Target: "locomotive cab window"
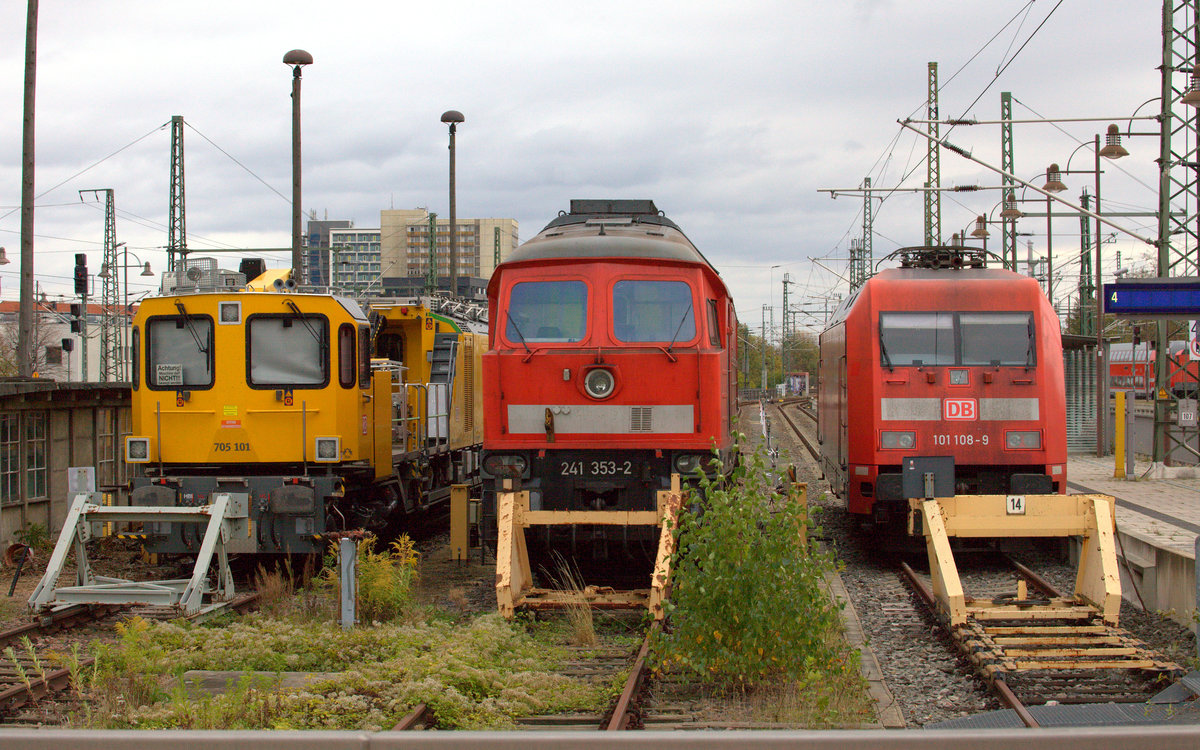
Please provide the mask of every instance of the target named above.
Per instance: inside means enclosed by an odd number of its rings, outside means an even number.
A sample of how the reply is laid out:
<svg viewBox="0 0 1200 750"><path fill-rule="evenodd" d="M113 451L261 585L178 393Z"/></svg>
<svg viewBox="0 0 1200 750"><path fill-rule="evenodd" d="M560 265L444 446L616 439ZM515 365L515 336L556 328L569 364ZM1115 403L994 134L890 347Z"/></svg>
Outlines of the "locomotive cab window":
<svg viewBox="0 0 1200 750"><path fill-rule="evenodd" d="M299 314L281 315L256 315L249 318L247 324L247 378L251 387L274 388L282 386L301 387L321 387L329 382L328 363L329 338L328 323L324 316Z"/></svg>
<svg viewBox="0 0 1200 750"><path fill-rule="evenodd" d="M639 280L621 280L613 286L613 334L617 340L630 343L655 342L689 343L696 336L696 328L691 286L681 281Z"/></svg>
<svg viewBox="0 0 1200 750"><path fill-rule="evenodd" d="M710 299L707 302L708 324L709 331L708 336L710 346L717 347L721 347L721 341L716 300Z"/></svg>
<svg viewBox="0 0 1200 750"><path fill-rule="evenodd" d="M146 385L153 389L209 388L213 383L213 323L211 318L204 316L187 315L183 316L166 316L151 318L146 324Z"/></svg>
<svg viewBox="0 0 1200 750"><path fill-rule="evenodd" d="M1035 364L1036 341L1032 314L1021 312L992 312L964 313L958 315L962 352L961 365L1030 366Z"/></svg>
<svg viewBox="0 0 1200 750"><path fill-rule="evenodd" d="M884 367L910 366L1034 366L1036 341L1032 313L1022 312L881 312L879 316L880 360Z"/></svg>
<svg viewBox="0 0 1200 750"><path fill-rule="evenodd" d="M881 312L879 316L880 348L881 363L885 366L926 366L955 364L953 314L940 312Z"/></svg>
<svg viewBox="0 0 1200 750"><path fill-rule="evenodd" d="M505 336L509 342L519 345L523 343L567 343L581 341L586 335L588 293L586 285L582 281L564 280L557 281L519 282L512 287L509 297L505 326Z"/></svg>
<svg viewBox="0 0 1200 750"><path fill-rule="evenodd" d="M338 330L338 364L339 384L344 388L351 388L356 384L358 372L358 363L356 359L356 343L357 333L354 326L350 324L342 324Z"/></svg>

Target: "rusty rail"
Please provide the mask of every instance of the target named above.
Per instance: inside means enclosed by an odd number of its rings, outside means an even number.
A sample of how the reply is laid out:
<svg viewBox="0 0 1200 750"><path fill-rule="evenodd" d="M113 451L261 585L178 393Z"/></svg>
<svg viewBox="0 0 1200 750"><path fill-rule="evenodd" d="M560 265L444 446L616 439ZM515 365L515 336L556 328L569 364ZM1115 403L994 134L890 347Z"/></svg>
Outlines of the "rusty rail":
<svg viewBox="0 0 1200 750"><path fill-rule="evenodd" d="M643 685L650 642L660 626L660 621L654 621L645 638L635 660L630 674L614 707L612 715L605 728L606 731L620 731L629 729L634 717L634 700Z"/></svg>
<svg viewBox="0 0 1200 750"><path fill-rule="evenodd" d="M814 461L819 461L820 455L818 449L814 446L781 406L778 411L785 421L807 450ZM805 414L811 416L810 414L802 409Z"/></svg>

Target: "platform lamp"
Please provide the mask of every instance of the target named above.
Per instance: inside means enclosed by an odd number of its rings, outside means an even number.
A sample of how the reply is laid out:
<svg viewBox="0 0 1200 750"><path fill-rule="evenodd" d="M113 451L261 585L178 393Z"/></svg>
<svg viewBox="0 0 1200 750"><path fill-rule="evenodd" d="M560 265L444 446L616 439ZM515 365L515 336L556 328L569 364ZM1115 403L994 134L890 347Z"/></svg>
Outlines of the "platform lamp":
<svg viewBox="0 0 1200 750"><path fill-rule="evenodd" d="M292 271L294 280L298 283L302 281L299 277L303 262L302 252L301 205L301 87L302 67L313 63L312 54L300 49L293 49L284 55L282 62L293 68L292 96L292 161L293 183L292 206Z"/></svg>
<svg viewBox="0 0 1200 750"><path fill-rule="evenodd" d="M1106 438L1105 419L1107 400L1107 383L1106 372L1107 360L1104 355L1102 277L1102 249L1103 239L1100 229L1100 221L1096 219L1093 262L1094 330L1097 362L1096 371L1096 451L1098 456L1104 455ZM1105 145L1101 147L1099 134L1094 135L1093 141L1080 143L1067 160L1067 168L1059 174L1086 173L1094 175L1094 213L1101 214L1101 157L1112 161L1130 155L1121 143L1122 135L1119 125L1111 124L1106 128ZM1082 148L1089 145L1093 148L1094 166L1092 170L1071 170L1070 163L1074 155ZM1083 302L1081 297L1081 312Z"/></svg>
<svg viewBox="0 0 1200 750"><path fill-rule="evenodd" d="M458 297L457 239L456 224L455 145L456 125L465 121L463 114L456 110L448 110L442 114L440 121L449 125L449 275L450 297Z"/></svg>

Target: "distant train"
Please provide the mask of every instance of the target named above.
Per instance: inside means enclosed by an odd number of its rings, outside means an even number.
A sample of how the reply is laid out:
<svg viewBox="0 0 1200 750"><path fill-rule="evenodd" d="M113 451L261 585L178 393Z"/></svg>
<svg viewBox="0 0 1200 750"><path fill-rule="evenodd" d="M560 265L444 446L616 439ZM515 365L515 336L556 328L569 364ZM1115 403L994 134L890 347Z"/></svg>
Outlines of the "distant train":
<svg viewBox="0 0 1200 750"><path fill-rule="evenodd" d="M676 225L647 200L572 200L570 207L498 266L489 284L489 350L483 359L485 409L483 526L485 539L496 540L496 491L507 478L529 493L534 510L654 510L658 490L669 488L671 473L690 475L699 467L709 470L714 448L725 467L734 462L731 432L737 411L736 378L737 319L732 299L714 268ZM651 560L659 531L653 528L556 526L530 529L531 545L580 559L624 555L640 544L649 544Z"/></svg>
<svg viewBox="0 0 1200 750"><path fill-rule="evenodd" d="M956 494L1052 494L1066 491L1065 385L1059 320L1034 279L1003 270L986 268L986 255L960 247L914 247L896 251L901 265L873 276L841 304L820 337L818 434L823 471L854 516L886 525L903 517L907 510L902 477L902 460L908 457L953 457Z"/></svg>
<svg viewBox="0 0 1200 750"><path fill-rule="evenodd" d="M1137 397L1154 398L1155 386L1157 351L1147 344L1113 343L1109 351L1110 392L1117 390L1129 390ZM1200 361L1190 359L1187 341L1171 341L1168 345L1168 391L1178 397L1196 398L1200 379Z"/></svg>
<svg viewBox="0 0 1200 750"><path fill-rule="evenodd" d="M131 504L147 506L203 506L215 492L244 493L248 502L234 510L249 521L247 534L226 543L230 552L301 553L323 551L326 532L360 528L391 535L406 517L448 496L450 484L476 480L483 419L477 373L486 338L467 322L432 311L423 301L374 303L368 312L353 300L332 294L296 292L287 272L260 275L247 286L245 275L217 269L213 259L188 259L160 295L142 301L132 327L132 435L125 440L125 459L138 467L132 482ZM198 550L200 530L189 524L149 523L144 545L151 552L186 553Z"/></svg>

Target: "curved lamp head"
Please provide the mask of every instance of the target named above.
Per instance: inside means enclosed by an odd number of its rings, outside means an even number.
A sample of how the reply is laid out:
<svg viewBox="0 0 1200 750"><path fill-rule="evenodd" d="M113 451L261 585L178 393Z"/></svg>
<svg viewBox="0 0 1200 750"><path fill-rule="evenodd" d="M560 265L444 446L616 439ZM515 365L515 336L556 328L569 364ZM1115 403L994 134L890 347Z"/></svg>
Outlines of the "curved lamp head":
<svg viewBox="0 0 1200 750"><path fill-rule="evenodd" d="M1046 174L1047 178L1046 182L1043 186L1043 190L1054 193L1065 191L1067 189L1061 178L1061 169L1057 163L1052 163L1047 170Z"/></svg>
<svg viewBox="0 0 1200 750"><path fill-rule="evenodd" d="M1099 155L1109 159L1118 159L1130 154L1121 144L1121 136L1119 127L1115 124L1110 124L1107 129L1106 138L1106 145L1100 149Z"/></svg>
<svg viewBox="0 0 1200 750"><path fill-rule="evenodd" d="M465 118L463 114L456 110L448 110L441 115L441 122L453 125L455 124L464 122Z"/></svg>
<svg viewBox="0 0 1200 750"><path fill-rule="evenodd" d="M152 269L151 271L150 261L145 261L143 270L140 275L143 276L154 276Z"/></svg>
<svg viewBox="0 0 1200 750"><path fill-rule="evenodd" d="M1181 98L1180 102L1193 106L1200 106L1200 70L1194 68L1192 72L1191 82L1187 91Z"/></svg>
<svg viewBox="0 0 1200 750"><path fill-rule="evenodd" d="M986 221L985 216L981 215L976 218L975 227L971 233L971 237L986 238L990 235L986 228Z"/></svg>
<svg viewBox="0 0 1200 750"><path fill-rule="evenodd" d="M0 265L4 265L10 263L9 259L7 258L6 251L4 247L0 247Z"/></svg>
<svg viewBox="0 0 1200 750"><path fill-rule="evenodd" d="M1005 220L1014 220L1022 217L1023 213L1017 208L1015 196L1012 192L1007 192L1003 202L1003 207L1000 213L1000 217Z"/></svg>
<svg viewBox="0 0 1200 750"><path fill-rule="evenodd" d="M283 58L283 63L290 66L298 67L313 64L313 58L311 54L304 50L298 49L293 49L285 54Z"/></svg>

